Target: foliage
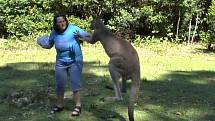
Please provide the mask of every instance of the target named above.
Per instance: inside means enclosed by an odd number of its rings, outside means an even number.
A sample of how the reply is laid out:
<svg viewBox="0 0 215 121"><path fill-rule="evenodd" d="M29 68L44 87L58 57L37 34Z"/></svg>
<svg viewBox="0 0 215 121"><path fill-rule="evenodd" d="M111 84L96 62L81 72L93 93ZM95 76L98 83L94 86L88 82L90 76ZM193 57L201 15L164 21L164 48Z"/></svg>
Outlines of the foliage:
<svg viewBox="0 0 215 121"><path fill-rule="evenodd" d="M2 7L1 12L3 13L3 17L2 15L0 19L1 22L2 20L9 35L10 36L15 36L18 38L20 38L24 36L34 35L35 34L42 31L46 31L50 30L50 24L52 20L52 17L53 15L49 13L45 14L44 12L47 10L45 4L48 1L43 1L43 2L39 0L35 1L23 0L6 0L2 2L1 1ZM37 4L34 3L37 2Z"/></svg>
<svg viewBox="0 0 215 121"><path fill-rule="evenodd" d="M208 16L208 20L209 28L208 33L210 34L211 38L211 39L215 39L215 0L212 0L212 3L209 9Z"/></svg>
<svg viewBox="0 0 215 121"><path fill-rule="evenodd" d="M2 7L1 8L1 13L3 14L0 18L0 22L3 23L10 37L14 36L22 40L26 41L25 38L27 36L37 36L37 35L42 33L46 33L50 31L52 27L53 16L55 12L51 12L53 4L57 4L57 1L53 1L45 0L46 1L40 0L31 1L29 0L6 0L0 2ZM88 28L86 22L83 20L77 19L73 19L71 18L75 16L70 16L69 19L76 24L80 24L80 26L84 27L84 29Z"/></svg>
<svg viewBox="0 0 215 121"><path fill-rule="evenodd" d="M1 36L14 36L22 40L24 36L37 36L40 32L47 33L52 27L52 20L54 13L61 12L66 13L70 18L71 22L79 25L88 31L89 31L89 24L92 16L101 15L103 18L105 23L109 27L115 32L123 33L124 37L130 39L134 39L136 35L140 35L141 37L148 36L153 36L162 40L174 41L186 41L189 35L188 34L194 35L196 41L201 41L200 34L202 31L205 32L208 30L212 31L213 22L212 11L208 10L211 4L212 0L202 0L204 1L196 0L152 0L148 1L142 0L131 1L127 0L106 0L102 1L96 0L73 0L75 1L67 0L0 0L0 26ZM191 21L191 33L189 33L189 25ZM210 20L206 22L206 18L210 18ZM176 40L176 35L178 38ZM212 7L209 9L213 9ZM210 17L206 16L209 15Z"/></svg>
<svg viewBox="0 0 215 121"><path fill-rule="evenodd" d="M89 17L88 20L86 20L80 19L72 15L68 17L69 22L72 24L77 25L83 29L87 31L90 31L89 27L90 29L89 25L91 24L88 22L92 20L92 17Z"/></svg>
<svg viewBox="0 0 215 121"><path fill-rule="evenodd" d="M203 43L210 43L211 39L212 39L212 37L210 33L211 32L205 32L201 31L199 35L200 35L200 39L201 39Z"/></svg>

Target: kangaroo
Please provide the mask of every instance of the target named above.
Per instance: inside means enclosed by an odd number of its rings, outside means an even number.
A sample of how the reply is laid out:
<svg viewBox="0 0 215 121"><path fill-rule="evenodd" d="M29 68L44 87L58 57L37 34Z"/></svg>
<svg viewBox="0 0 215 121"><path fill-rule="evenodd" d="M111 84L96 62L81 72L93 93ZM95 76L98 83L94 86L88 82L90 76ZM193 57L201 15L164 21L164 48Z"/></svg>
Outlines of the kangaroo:
<svg viewBox="0 0 215 121"><path fill-rule="evenodd" d="M93 44L97 42L98 41L100 41L106 53L109 57L110 58L108 66L109 70L112 80L115 93L115 97L108 97L105 99L118 100L123 100L122 93L126 91L126 84L127 80L131 79L131 89L129 97L128 111L129 121L134 121L134 104L137 100L140 82L140 69L139 58L137 52L131 44L127 41L113 34L110 29L107 28L102 21L98 18L94 18L94 19L91 23L91 27L94 31L89 42L89 43ZM122 79L122 83L120 87L120 84L120 78Z"/></svg>

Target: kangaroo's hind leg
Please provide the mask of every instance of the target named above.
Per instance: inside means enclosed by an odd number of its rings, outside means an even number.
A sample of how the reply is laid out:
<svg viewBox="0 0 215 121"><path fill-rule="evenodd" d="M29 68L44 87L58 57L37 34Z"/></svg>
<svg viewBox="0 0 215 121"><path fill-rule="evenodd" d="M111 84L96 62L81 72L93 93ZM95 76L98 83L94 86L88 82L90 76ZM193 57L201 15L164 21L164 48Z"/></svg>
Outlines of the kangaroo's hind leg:
<svg viewBox="0 0 215 121"><path fill-rule="evenodd" d="M110 100L114 101L119 100L123 100L121 90L119 81L121 77L120 70L117 66L117 64L119 60L118 58L112 58L109 63L109 70L111 77L114 89L115 95L115 97L107 97L106 100Z"/></svg>
<svg viewBox="0 0 215 121"><path fill-rule="evenodd" d="M122 77L122 81L121 84L122 82L121 87L121 92L126 93L127 87L127 79L124 77Z"/></svg>

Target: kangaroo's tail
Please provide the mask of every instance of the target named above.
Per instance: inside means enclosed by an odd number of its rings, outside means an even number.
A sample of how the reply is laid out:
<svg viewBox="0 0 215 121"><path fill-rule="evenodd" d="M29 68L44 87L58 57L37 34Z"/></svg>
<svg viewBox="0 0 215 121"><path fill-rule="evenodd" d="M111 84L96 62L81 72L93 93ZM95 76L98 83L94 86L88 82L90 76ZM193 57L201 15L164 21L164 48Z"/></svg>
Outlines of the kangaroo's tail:
<svg viewBox="0 0 215 121"><path fill-rule="evenodd" d="M140 72L136 73L134 76L133 74L131 81L132 79L132 82L130 94L128 107L128 111L129 121L134 121L134 105L137 100L138 96L139 89L140 77Z"/></svg>

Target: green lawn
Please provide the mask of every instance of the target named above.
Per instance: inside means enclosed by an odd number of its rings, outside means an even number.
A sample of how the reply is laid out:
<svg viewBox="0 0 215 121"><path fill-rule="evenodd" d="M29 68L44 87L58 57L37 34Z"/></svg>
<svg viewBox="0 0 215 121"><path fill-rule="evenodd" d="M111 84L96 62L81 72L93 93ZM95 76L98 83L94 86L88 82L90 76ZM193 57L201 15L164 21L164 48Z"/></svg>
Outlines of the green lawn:
<svg viewBox="0 0 215 121"><path fill-rule="evenodd" d="M5 50L0 47L0 93L0 121L105 121L128 121L127 110L127 100L129 89L124 96L125 101L119 102L104 102L102 99L107 96L114 94L113 90L106 88L112 86L107 66L108 58L99 44L94 46L89 45L82 47L84 58L84 67L82 79L83 83L82 99L83 107L82 115L78 117L69 117L73 106L68 85L67 89L65 103L65 110L61 113L51 117L47 115L54 103L54 73L55 53L54 49L48 50L36 48L25 50ZM139 54L141 66L141 89L139 95L139 99L135 107L135 115L136 121L215 121L215 53L205 51L204 46L198 45L177 45L166 43L160 44L146 44L141 48L136 48Z"/></svg>

